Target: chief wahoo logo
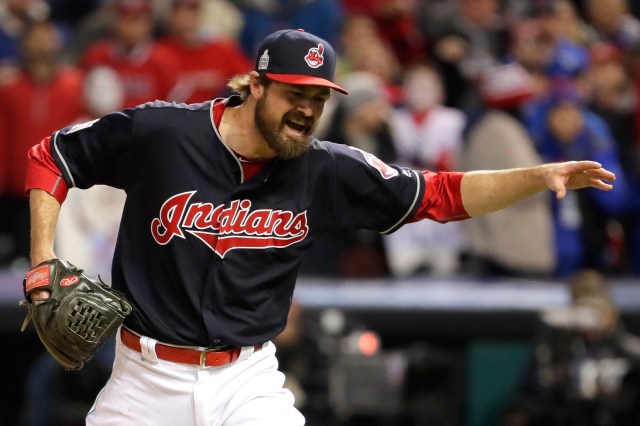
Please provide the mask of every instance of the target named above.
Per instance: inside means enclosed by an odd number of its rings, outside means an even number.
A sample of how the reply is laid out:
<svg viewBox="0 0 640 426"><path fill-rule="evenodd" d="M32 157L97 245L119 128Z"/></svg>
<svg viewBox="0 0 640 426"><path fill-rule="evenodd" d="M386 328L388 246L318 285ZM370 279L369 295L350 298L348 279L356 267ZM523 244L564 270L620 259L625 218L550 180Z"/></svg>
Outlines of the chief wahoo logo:
<svg viewBox="0 0 640 426"><path fill-rule="evenodd" d="M321 43L316 47L310 48L307 54L304 59L311 68L317 68L323 65L323 57L324 47Z"/></svg>

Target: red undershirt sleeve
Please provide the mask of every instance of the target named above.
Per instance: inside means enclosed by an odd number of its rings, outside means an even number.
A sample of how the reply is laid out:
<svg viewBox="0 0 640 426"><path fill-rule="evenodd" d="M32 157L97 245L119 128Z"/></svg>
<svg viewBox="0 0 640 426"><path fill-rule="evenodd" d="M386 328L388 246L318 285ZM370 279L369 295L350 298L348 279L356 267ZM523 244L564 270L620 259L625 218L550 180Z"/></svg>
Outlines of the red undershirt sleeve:
<svg viewBox="0 0 640 426"><path fill-rule="evenodd" d="M30 189L41 189L47 192L54 197L61 205L66 198L69 189L50 151L50 137L46 137L38 144L29 149L28 156L27 173L25 187L25 195L28 196Z"/></svg>
<svg viewBox="0 0 640 426"><path fill-rule="evenodd" d="M414 222L425 219L428 219L443 223L467 219L470 217L464 208L462 203L460 190L462 177L464 176L464 172L442 172L436 173L428 171L422 172L425 183L425 192L420 206L413 217L409 222Z"/></svg>

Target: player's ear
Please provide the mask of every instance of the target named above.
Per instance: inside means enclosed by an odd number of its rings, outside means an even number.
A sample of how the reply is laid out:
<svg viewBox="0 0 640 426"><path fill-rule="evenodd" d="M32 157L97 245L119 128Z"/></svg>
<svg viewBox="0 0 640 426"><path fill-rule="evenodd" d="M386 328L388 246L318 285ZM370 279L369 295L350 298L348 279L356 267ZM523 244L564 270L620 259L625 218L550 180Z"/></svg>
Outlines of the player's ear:
<svg viewBox="0 0 640 426"><path fill-rule="evenodd" d="M251 71L249 75L249 82L250 90L252 95L257 98L261 97L263 93L265 88L264 84L263 79L256 71Z"/></svg>

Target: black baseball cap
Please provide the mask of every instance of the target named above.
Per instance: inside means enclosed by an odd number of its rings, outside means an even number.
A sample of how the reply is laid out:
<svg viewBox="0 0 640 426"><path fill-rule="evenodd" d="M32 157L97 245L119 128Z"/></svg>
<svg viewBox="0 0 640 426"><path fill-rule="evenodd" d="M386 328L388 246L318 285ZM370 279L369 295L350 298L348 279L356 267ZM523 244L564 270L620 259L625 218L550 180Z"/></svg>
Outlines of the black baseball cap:
<svg viewBox="0 0 640 426"><path fill-rule="evenodd" d="M334 49L327 41L301 29L287 29L275 32L266 37L259 47L255 67L256 71L274 81L297 85L311 85L329 87L345 94L350 92L334 83L336 60L336 55Z"/></svg>

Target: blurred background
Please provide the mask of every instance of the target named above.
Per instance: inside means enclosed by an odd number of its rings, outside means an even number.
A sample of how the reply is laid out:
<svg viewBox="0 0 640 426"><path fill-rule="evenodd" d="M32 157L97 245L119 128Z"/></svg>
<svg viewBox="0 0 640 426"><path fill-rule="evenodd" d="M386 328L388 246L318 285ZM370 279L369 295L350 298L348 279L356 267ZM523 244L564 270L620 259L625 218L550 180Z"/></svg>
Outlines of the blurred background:
<svg viewBox="0 0 640 426"><path fill-rule="evenodd" d="M281 28L303 28L333 43L339 55L338 81L351 95L332 94L316 137L361 148L388 163L435 171L528 167L542 162L593 159L618 175L614 191L585 190L571 193L559 203L549 191L489 216L458 223L419 222L386 236L362 230L325 236L305 257L288 328L277 339L281 367L309 425L511 425L640 425L640 239L640 1L622 0L85 0L1 0L0 5L0 289L3 375L7 396L0 401L0 425L79 425L110 372L113 348L108 344L81 372L63 372L44 351L33 331L18 332L25 312L19 308L22 278L28 268L29 222L27 199L23 196L26 150L58 128L95 119L106 113L156 99L192 103L229 95L226 80L251 68L261 38ZM124 193L103 186L84 191L71 190L58 225L57 255L108 281Z"/></svg>

